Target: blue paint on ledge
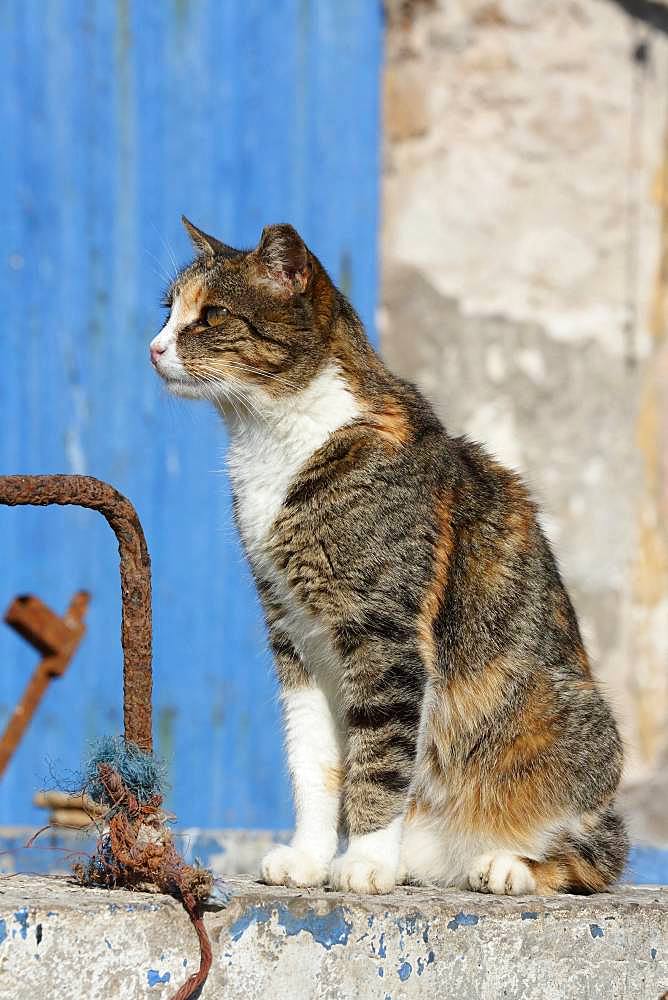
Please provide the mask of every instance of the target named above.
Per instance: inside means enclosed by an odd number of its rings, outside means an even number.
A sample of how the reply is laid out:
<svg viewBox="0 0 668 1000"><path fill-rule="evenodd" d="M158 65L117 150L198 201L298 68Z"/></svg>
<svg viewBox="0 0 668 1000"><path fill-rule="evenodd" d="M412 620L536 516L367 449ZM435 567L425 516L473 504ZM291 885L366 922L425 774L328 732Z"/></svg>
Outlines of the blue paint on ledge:
<svg viewBox="0 0 668 1000"><path fill-rule="evenodd" d="M408 961L404 961L400 966L398 970L398 974L400 981L405 982L409 978L412 972L412 966Z"/></svg>
<svg viewBox="0 0 668 1000"><path fill-rule="evenodd" d="M535 911L523 911L521 914L521 920L536 920L538 917L538 913Z"/></svg>
<svg viewBox="0 0 668 1000"><path fill-rule="evenodd" d="M466 914L461 910L447 925L450 930L456 930L461 926L473 926L477 925L479 921L479 917L474 914Z"/></svg>
<svg viewBox="0 0 668 1000"><path fill-rule="evenodd" d="M14 913L14 917L20 926L20 935L23 940L25 940L27 936L28 922L28 909L24 907Z"/></svg>
<svg viewBox="0 0 668 1000"><path fill-rule="evenodd" d="M157 985L170 983L171 973L168 971L161 975L157 970L149 969L147 972L147 980L149 987L153 987Z"/></svg>
<svg viewBox="0 0 668 1000"><path fill-rule="evenodd" d="M0 918L0 944L2 944L7 937L7 933L6 922L4 918Z"/></svg>
<svg viewBox="0 0 668 1000"><path fill-rule="evenodd" d="M591 923L589 927L592 938L601 938L604 936L604 932L602 928L597 924Z"/></svg>
<svg viewBox="0 0 668 1000"><path fill-rule="evenodd" d="M263 924L270 921L272 914L276 914L278 924L283 928L288 936L294 936L304 931L310 934L316 942L322 945L328 951L335 945L346 945L353 924L345 917L344 907L338 906L322 916L309 908L305 914L294 914L285 903L274 906L252 906L233 923L230 929L231 940L238 941L251 924Z"/></svg>

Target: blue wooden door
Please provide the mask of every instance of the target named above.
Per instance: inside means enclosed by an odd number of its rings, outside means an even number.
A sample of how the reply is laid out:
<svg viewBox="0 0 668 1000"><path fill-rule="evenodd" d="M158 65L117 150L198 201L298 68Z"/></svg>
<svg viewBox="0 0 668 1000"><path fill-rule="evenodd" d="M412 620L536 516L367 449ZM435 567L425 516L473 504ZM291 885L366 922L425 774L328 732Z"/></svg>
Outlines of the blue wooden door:
<svg viewBox="0 0 668 1000"><path fill-rule="evenodd" d="M207 406L168 399L147 363L147 343L161 323L159 296L175 265L190 254L178 220L182 212L232 245L254 246L264 223L292 221L349 294L366 322L372 325L375 300L379 154L379 73L382 25L379 0L59 0L4 0L0 3L1 253L0 472L78 472L109 480L134 501L144 525L154 565L155 734L169 765L172 807L183 824L285 826L291 819L271 665L253 587L232 528L223 429ZM17 592L34 591L60 612L79 586L93 592L86 639L64 680L54 683L0 786L0 823L35 822L32 791L44 783L73 782L89 738L121 730L120 608L116 550L112 533L94 513L77 510L0 509L0 604L4 607ZM36 656L0 625L0 726L19 698Z"/></svg>

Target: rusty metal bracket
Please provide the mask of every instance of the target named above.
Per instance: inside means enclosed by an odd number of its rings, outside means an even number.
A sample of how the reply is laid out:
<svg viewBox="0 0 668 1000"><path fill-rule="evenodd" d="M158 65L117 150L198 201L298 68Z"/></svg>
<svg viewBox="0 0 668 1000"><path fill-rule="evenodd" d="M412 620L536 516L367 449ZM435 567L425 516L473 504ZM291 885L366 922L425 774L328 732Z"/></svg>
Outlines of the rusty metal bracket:
<svg viewBox="0 0 668 1000"><path fill-rule="evenodd" d="M109 484L92 477L73 475L43 475L39 476L0 476L0 505L75 505L95 510L102 514L116 535L119 547L122 605L121 638L124 656L123 685L125 737L147 751L152 750L152 662L151 639L152 634L150 558L140 521L132 504Z"/></svg>
<svg viewBox="0 0 668 1000"><path fill-rule="evenodd" d="M66 613L62 618L56 614L38 598L31 595L17 597L6 612L5 622L43 655L33 673L20 701L14 710L0 739L0 777L3 773L52 679L63 675L85 632L83 619L89 600L89 595L82 591L74 596Z"/></svg>

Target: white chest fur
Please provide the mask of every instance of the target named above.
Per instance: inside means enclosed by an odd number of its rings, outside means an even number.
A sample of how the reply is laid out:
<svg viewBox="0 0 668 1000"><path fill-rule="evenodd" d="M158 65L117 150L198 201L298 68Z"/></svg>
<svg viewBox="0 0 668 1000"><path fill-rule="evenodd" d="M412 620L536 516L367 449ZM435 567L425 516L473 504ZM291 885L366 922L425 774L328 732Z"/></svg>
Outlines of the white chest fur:
<svg viewBox="0 0 668 1000"><path fill-rule="evenodd" d="M356 419L361 413L360 407L337 367L332 365L326 368L302 391L279 400L263 399L258 405L261 414L245 415L230 422L231 440L228 456L228 466L236 499L239 528L249 556L253 562L265 568L265 547L271 528L285 500L291 483L310 458L326 441L334 431Z"/></svg>
<svg viewBox="0 0 668 1000"><path fill-rule="evenodd" d="M269 555L267 543L270 539L272 526L281 509L293 480L315 452L324 444L332 433L360 416L361 410L337 367L331 366L321 372L303 391L284 400L261 406L264 415L231 422L231 442L228 454L228 466L235 494L240 532L254 570L269 583L282 609L281 621L277 623L289 636L294 646L325 687L331 686L337 673L338 660L325 628L302 607Z"/></svg>

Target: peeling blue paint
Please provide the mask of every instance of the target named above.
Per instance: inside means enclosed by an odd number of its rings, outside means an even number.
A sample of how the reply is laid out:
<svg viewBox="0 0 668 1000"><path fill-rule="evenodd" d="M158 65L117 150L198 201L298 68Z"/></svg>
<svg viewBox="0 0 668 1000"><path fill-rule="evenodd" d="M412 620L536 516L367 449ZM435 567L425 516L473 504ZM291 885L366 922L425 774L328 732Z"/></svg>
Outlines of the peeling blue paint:
<svg viewBox="0 0 668 1000"><path fill-rule="evenodd" d="M536 920L538 917L538 913L535 911L523 911L521 914L521 920Z"/></svg>
<svg viewBox="0 0 668 1000"><path fill-rule="evenodd" d="M418 957L417 960L417 972L418 976L421 976L424 970L425 966L425 964L422 958Z"/></svg>
<svg viewBox="0 0 668 1000"><path fill-rule="evenodd" d="M20 926L20 935L23 940L27 939L28 919L28 909L24 907L14 913L14 917Z"/></svg>
<svg viewBox="0 0 668 1000"><path fill-rule="evenodd" d="M428 944L429 940L429 923L430 922L426 921L422 936L422 938L425 944Z"/></svg>
<svg viewBox="0 0 668 1000"><path fill-rule="evenodd" d="M479 917L474 914L466 914L460 911L447 925L450 930L456 930L461 926L472 926L477 925L479 921Z"/></svg>
<svg viewBox="0 0 668 1000"><path fill-rule="evenodd" d="M378 953L378 957L383 958L387 957L386 956L385 935L384 932L380 934Z"/></svg>
<svg viewBox="0 0 668 1000"><path fill-rule="evenodd" d="M110 951L112 948L112 946L110 942L106 937L104 940L107 947Z"/></svg>
<svg viewBox="0 0 668 1000"><path fill-rule="evenodd" d="M371 929L373 925L374 919L374 918L373 914L368 916L367 921L368 928Z"/></svg>
<svg viewBox="0 0 668 1000"><path fill-rule="evenodd" d="M251 924L263 924L270 921L272 914L276 914L278 924L283 928L288 936L294 936L303 931L310 933L314 940L328 950L335 945L346 945L353 923L346 918L344 908L340 906L321 916L309 908L305 914L298 915L292 912L286 904L279 904L273 907L258 905L251 907L237 920L231 925L230 932L233 941L238 941Z"/></svg>
<svg viewBox="0 0 668 1000"><path fill-rule="evenodd" d="M153 987L157 985L169 983L171 976L170 972L168 971L161 975L157 970L149 969L147 972L147 980L149 987Z"/></svg>
<svg viewBox="0 0 668 1000"><path fill-rule="evenodd" d="M7 937L7 933L6 922L4 918L0 918L0 944L2 944Z"/></svg>
<svg viewBox="0 0 668 1000"><path fill-rule="evenodd" d="M435 955L433 951L434 950L430 950L427 957L427 965L433 964L435 961Z"/></svg>
<svg viewBox="0 0 668 1000"><path fill-rule="evenodd" d="M43 937L43 928L41 923L36 924L36 943L39 947Z"/></svg>
<svg viewBox="0 0 668 1000"><path fill-rule="evenodd" d="M598 925L593 923L589 925L590 933L592 938L601 938L604 936L604 932L602 928Z"/></svg>
<svg viewBox="0 0 668 1000"><path fill-rule="evenodd" d="M348 285L355 307L371 328L377 300L377 215L379 184L379 86L384 34L380 2L166 0L156 3L3 0L0 4L1 132L13 138L0 162L3 213L0 266L3 312L2 350L12 362L0 366L0 467L4 470L93 471L131 497L140 512L155 564L155 662L161 664L154 716L168 721L158 742L171 765L169 806L188 824L266 828L293 825L286 769L272 766L281 756L281 731L259 603L230 524L229 488L217 488L208 471L222 453L224 434L215 413L179 411L174 419L162 388L144 360L145 344L161 322L157 301L171 243L180 261L191 257L178 218L183 210L236 246L254 246L265 222L289 218L338 283ZM0 796L2 821L23 824L43 821L27 793L46 754L58 760L63 774L79 767L89 734L118 729L121 687L109 684L102 697L97 662L120 669L117 614L118 588L104 519L51 509L16 513L0 510L5 593L21 593L28 581L59 608L84 578L97 598L76 681L68 682L71 714L59 713L57 697L27 734ZM4 627L0 632L4 703L20 697L28 653ZM67 309L67 329L59 329L48 365L36 364L41 320L47 309L54 314ZM216 681L204 667L183 683L183 661L204 662L211 647L225 651ZM166 518L181 529L188 525L192 558L183 560L163 528ZM197 516L207 496L214 496L216 522L230 527L212 531L212 519ZM219 611L214 617L202 614L204 594ZM166 127L170 117L182 119L182 134ZM187 146L197 146L200 156L181 156ZM179 605L175 582L188 601Z"/></svg>
<svg viewBox="0 0 668 1000"><path fill-rule="evenodd" d="M415 934L417 928L418 914L412 914L409 916L396 918L395 923L401 934L406 933L409 935Z"/></svg>
<svg viewBox="0 0 668 1000"><path fill-rule="evenodd" d="M382 966L378 968L378 976L382 978L384 975L384 970Z"/></svg>
<svg viewBox="0 0 668 1000"><path fill-rule="evenodd" d="M655 949L653 946L650 950L650 953L652 960L656 959L657 951L656 947Z"/></svg>
<svg viewBox="0 0 668 1000"><path fill-rule="evenodd" d="M397 973L401 981L404 982L409 978L412 972L412 966L408 961L404 961L400 966Z"/></svg>

